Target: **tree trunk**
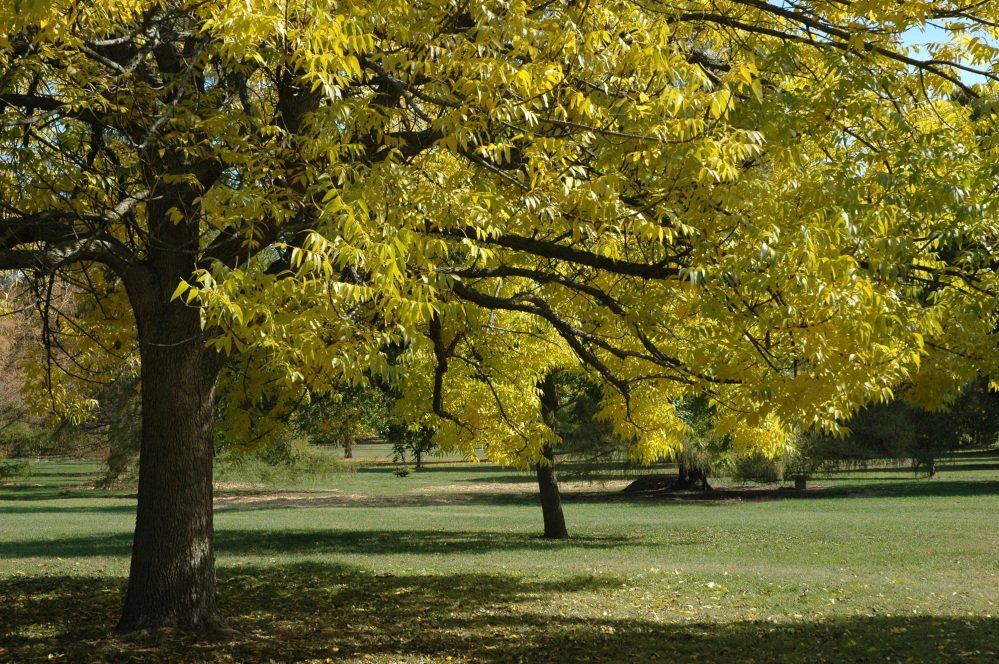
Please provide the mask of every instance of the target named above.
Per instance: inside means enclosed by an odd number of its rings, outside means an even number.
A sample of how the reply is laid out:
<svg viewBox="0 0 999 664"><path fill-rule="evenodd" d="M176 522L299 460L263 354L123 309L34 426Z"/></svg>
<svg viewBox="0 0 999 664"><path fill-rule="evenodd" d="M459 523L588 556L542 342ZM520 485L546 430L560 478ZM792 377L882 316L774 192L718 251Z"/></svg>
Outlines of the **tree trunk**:
<svg viewBox="0 0 999 664"><path fill-rule="evenodd" d="M544 538L566 540L569 536L562 507L562 503L556 475L554 451L551 445L545 445L542 450L542 458L536 465L536 472L539 486L544 526ZM547 425L554 430L556 425L556 411L558 406L557 387L555 382L554 373L550 372L542 383L541 404L543 418Z"/></svg>
<svg viewBox="0 0 999 664"><path fill-rule="evenodd" d="M152 305L136 312L140 343L143 421L139 465L138 501L129 580L122 616L117 628L121 631L165 627L201 630L219 625L213 545L212 476L215 412L214 384L222 363L218 354L205 349L198 311L175 303Z"/></svg>
<svg viewBox="0 0 999 664"><path fill-rule="evenodd" d="M344 459L353 459L352 444L352 440L349 438L345 439L343 444L344 454Z"/></svg>
<svg viewBox="0 0 999 664"><path fill-rule="evenodd" d="M545 460L536 464L537 477L539 486L544 525L544 538L565 540L569 538L554 466L554 454L551 446L544 446L543 455Z"/></svg>
<svg viewBox="0 0 999 664"><path fill-rule="evenodd" d="M678 478L674 485L674 489L681 490L693 490L710 491L711 487L709 483L705 469L689 464L682 454L678 459Z"/></svg>

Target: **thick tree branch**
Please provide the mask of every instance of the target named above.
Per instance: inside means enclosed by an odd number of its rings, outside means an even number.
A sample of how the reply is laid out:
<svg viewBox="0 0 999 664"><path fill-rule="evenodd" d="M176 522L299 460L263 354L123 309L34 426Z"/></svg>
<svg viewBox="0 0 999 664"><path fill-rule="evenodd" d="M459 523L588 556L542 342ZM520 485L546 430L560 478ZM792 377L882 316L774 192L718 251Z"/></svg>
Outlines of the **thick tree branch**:
<svg viewBox="0 0 999 664"><path fill-rule="evenodd" d="M11 108L18 109L27 116L17 121L18 124L32 124L50 119L57 116L79 120L86 123L101 126L105 125L113 126L109 116L103 116L86 107L74 107L70 102L53 97L33 94L6 93L0 95L0 113ZM29 114L40 112L44 113L33 117Z"/></svg>
<svg viewBox="0 0 999 664"><path fill-rule="evenodd" d="M496 236L480 235L472 228L463 233L455 229L446 229L428 228L429 232L465 238L485 243L504 247L536 256L594 268L613 274L636 277L652 280L662 280L675 279L680 276L680 269L670 265L670 259L652 263L647 263L619 260L581 249L539 239L510 234L503 234Z"/></svg>
<svg viewBox="0 0 999 664"><path fill-rule="evenodd" d="M49 274L61 268L75 263L88 262L98 262L108 266L121 276L126 275L132 266L134 256L124 245L109 236L97 235L49 244L37 249L0 249L0 269L31 270Z"/></svg>
<svg viewBox="0 0 999 664"><path fill-rule="evenodd" d="M443 381L447 371L449 358L453 355L455 347L460 339L460 335L456 335L449 344L444 344L442 327L439 316L435 315L431 319L428 326L428 337L432 341L436 363L435 368L432 401L432 408L434 413L443 419L450 421L471 432L468 426L445 408L443 396Z"/></svg>

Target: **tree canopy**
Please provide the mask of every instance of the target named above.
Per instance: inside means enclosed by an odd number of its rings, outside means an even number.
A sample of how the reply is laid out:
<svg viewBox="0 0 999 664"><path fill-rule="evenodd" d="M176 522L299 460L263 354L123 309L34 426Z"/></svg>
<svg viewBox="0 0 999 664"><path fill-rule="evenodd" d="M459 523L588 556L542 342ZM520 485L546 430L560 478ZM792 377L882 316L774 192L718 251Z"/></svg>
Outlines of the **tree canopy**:
<svg viewBox="0 0 999 664"><path fill-rule="evenodd" d="M98 4L61 0L1 0L0 5L0 268L65 280L94 303L56 320L50 334L74 335L75 361L90 372L140 362L144 421L135 555L123 627L211 624L215 618L211 538L211 455L215 381L228 357L246 356L244 388L303 393L326 382L399 381L413 418L434 411L440 440L451 445L485 444L491 456L508 464L532 464L554 435L543 419L538 386L552 369L581 366L605 385L602 414L643 460L676 450L685 426L674 405L681 396L707 394L718 413L716 429L748 447L780 448L795 427L831 428L868 401L888 399L898 384L912 381L928 400L995 363L995 110L998 3L716 0L664 3L627 0L450 2L287 0L117 0ZM949 41L914 48L911 35L930 23L943 26ZM52 389L68 403L77 389Z"/></svg>

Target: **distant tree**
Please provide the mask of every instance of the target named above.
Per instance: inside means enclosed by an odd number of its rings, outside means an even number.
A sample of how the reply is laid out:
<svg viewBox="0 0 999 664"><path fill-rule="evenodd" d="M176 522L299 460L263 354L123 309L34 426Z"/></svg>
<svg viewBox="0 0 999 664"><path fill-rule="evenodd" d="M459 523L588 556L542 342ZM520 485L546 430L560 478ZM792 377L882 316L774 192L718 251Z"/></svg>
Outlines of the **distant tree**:
<svg viewBox="0 0 999 664"><path fill-rule="evenodd" d="M848 434L844 437L832 437L813 431L802 438L797 464L813 472L842 465L863 465L874 459L905 459L911 461L914 471L931 477L935 475L939 458L947 453L964 448L979 448L994 445L999 435L999 395L989 390L987 382L982 379L969 382L944 408L930 411L912 404L901 398L885 404L876 404L863 409L847 422Z"/></svg>
<svg viewBox="0 0 999 664"><path fill-rule="evenodd" d="M389 404L385 392L375 387L346 386L312 394L309 403L296 409L290 420L291 428L300 435L305 436L315 444L335 446L343 449L345 459L353 458L353 447L359 437L374 435L385 428L388 417Z"/></svg>
<svg viewBox="0 0 999 664"><path fill-rule="evenodd" d="M42 422L32 415L32 408L25 391L28 365L31 359L32 347L38 345L40 332L32 298L27 296L17 277L7 277L0 292L8 300L0 306L0 312L7 311L6 315L0 316L0 458L26 456L45 434Z"/></svg>
<svg viewBox="0 0 999 664"><path fill-rule="evenodd" d="M600 415L604 393L600 381L582 371L556 370L554 375L558 401L555 414L556 430L562 442L556 446L556 454L572 461L574 471L584 474L598 471L607 464L627 460L629 447L632 441L623 439L615 433L612 423Z"/></svg>
<svg viewBox="0 0 999 664"><path fill-rule="evenodd" d="M730 445L726 436L718 434L715 430L716 408L707 395L695 395L682 400L678 405L678 411L688 428L683 438L682 449L675 454L678 473L673 489L711 491L709 479L716 467L722 464L730 455Z"/></svg>
<svg viewBox="0 0 999 664"><path fill-rule="evenodd" d="M142 414L139 378L135 375L125 375L117 378L106 384L97 394L98 406L88 420L77 425L64 423L61 434L63 438L76 435L86 436L94 440L94 446L106 450L105 462L106 470L102 482L109 485L126 476L134 475L141 443Z"/></svg>
<svg viewBox="0 0 999 664"><path fill-rule="evenodd" d="M946 413L955 426L958 436L958 446L979 449L993 447L999 440L999 392L991 388L988 381L980 378L969 383L965 389L950 405Z"/></svg>
<svg viewBox="0 0 999 664"><path fill-rule="evenodd" d="M394 460L404 462L408 456L413 459L416 469L423 468L424 458L438 449L434 439L434 429L427 425L407 425L392 421L383 429L382 434L386 441L390 443L392 447Z"/></svg>

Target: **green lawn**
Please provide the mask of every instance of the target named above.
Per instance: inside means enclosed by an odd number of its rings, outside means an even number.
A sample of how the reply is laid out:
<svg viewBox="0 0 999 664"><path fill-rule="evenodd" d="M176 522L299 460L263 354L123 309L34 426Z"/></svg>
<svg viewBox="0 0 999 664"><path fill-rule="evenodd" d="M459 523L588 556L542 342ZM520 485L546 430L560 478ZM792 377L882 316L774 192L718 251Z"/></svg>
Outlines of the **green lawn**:
<svg viewBox="0 0 999 664"><path fill-rule="evenodd" d="M80 463L35 463L32 476L0 487L0 661L315 661L436 662L459 661L670 662L999 662L999 454L964 455L944 464L934 480L916 480L907 469L876 468L812 480L804 498L665 501L626 497L617 492L627 481L612 475L601 484L567 486L566 513L574 539L564 543L539 540L540 517L531 476L492 466L439 461L401 479L375 450L367 449L352 469L318 478L287 477L263 486L248 471L224 472L217 502L216 522L221 604L231 630L207 639L158 634L117 637L112 632L127 570L134 502L129 490L101 491L86 486L99 467Z"/></svg>

